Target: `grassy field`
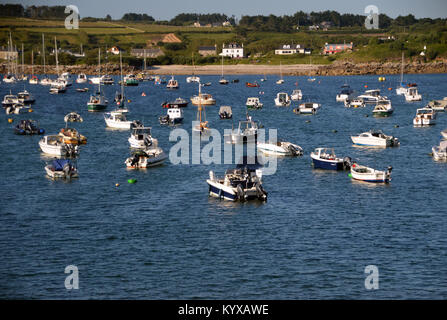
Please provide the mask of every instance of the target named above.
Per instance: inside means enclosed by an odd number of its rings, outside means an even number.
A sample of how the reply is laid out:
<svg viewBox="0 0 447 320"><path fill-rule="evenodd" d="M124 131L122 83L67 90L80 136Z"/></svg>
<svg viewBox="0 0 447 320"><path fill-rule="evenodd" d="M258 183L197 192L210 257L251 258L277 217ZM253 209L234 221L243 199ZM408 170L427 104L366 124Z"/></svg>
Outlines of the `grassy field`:
<svg viewBox="0 0 447 320"><path fill-rule="evenodd" d="M84 63L95 64L98 46L103 48L118 45L127 52L124 57L125 62L137 65L142 63L128 54L132 48L143 48L155 37L168 33L174 33L184 42L177 46L159 44L167 56L148 62L159 64L190 64L194 53L195 64L220 64L220 58L203 58L197 55L198 46L217 46L219 51L223 43L235 42L243 43L247 58L239 60L226 59L225 64L245 63L268 64L309 64L311 59L313 64L329 64L337 60L346 60L357 62L400 60L402 50L409 59L421 59L420 53L423 49L424 45L428 44L424 61L447 57L447 28L443 26L416 26L405 29L399 29L372 31L359 28L347 28L324 31L313 31L301 30L293 33L263 32L255 31L241 32L236 28L226 27L202 28L160 25L144 23L125 23L121 21L80 22L79 30L66 30L62 20L37 20L22 18L0 18L0 45L6 46L10 31L16 45L20 48L23 42L25 49L25 61L29 64L31 49L36 53L41 50L41 35L45 33L47 52L53 48L55 36L61 49L70 49L77 52L82 44L87 57L77 60L69 56L62 55L61 61L67 64ZM302 55L280 56L274 54L274 49L283 43L292 44L300 44L313 49L312 57ZM340 43L353 41L355 50L349 53L343 53L328 57L320 54L325 43ZM381 43L377 38L392 35L397 39L394 41ZM111 62L117 62L117 57L111 57ZM53 62L50 56L49 63Z"/></svg>

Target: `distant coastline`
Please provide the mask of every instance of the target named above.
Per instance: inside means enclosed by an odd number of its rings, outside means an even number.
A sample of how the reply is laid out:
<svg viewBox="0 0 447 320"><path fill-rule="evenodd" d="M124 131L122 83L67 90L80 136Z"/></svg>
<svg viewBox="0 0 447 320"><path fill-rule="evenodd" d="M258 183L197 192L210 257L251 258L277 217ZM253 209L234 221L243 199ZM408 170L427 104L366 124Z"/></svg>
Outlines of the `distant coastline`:
<svg viewBox="0 0 447 320"><path fill-rule="evenodd" d="M359 63L354 63L343 61L336 61L330 65L303 64L283 65L282 71L283 75L294 76L303 76L307 75L318 76L359 75L374 75L399 74L401 69L401 64L396 62L391 62L381 63L377 62ZM146 71L150 74L171 75L191 75L193 72L198 75L217 75L221 74L221 65L201 65L193 67L189 65L157 65L149 67ZM279 66L275 65L245 64L238 64L236 65L224 65L224 72L226 75L249 74L260 74L273 75L279 74ZM404 71L407 74L420 74L447 73L447 60L438 60L436 61L424 63L419 61L405 64ZM60 72L68 72L72 74L84 73L88 75L96 75L98 72L97 66L85 65L72 65L70 66L59 66ZM113 75L120 75L120 70L119 65L111 64L102 66L102 73L107 73ZM124 74L141 72L140 68L124 65L123 70ZM34 74L43 74L43 66L34 65ZM55 66L47 66L46 69L47 74L56 74L56 70ZM0 73L4 74L7 73L7 63L0 64ZM24 70L26 74L31 74L32 65L25 65Z"/></svg>

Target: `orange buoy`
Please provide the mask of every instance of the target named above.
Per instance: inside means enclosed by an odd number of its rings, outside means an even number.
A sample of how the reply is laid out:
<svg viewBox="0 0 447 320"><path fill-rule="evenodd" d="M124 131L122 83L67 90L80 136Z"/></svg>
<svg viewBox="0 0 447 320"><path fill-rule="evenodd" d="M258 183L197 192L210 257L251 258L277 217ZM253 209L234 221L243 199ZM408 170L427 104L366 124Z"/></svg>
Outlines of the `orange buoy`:
<svg viewBox="0 0 447 320"><path fill-rule="evenodd" d="M8 123L12 123L13 121L12 117L11 119L10 117L8 120Z"/></svg>
<svg viewBox="0 0 447 320"><path fill-rule="evenodd" d="M387 89L390 91L393 89L391 87Z"/></svg>
<svg viewBox="0 0 447 320"><path fill-rule="evenodd" d="M143 91L142 96L146 96L146 95Z"/></svg>
<svg viewBox="0 0 447 320"><path fill-rule="evenodd" d="M364 85L365 88L368 88L368 85Z"/></svg>

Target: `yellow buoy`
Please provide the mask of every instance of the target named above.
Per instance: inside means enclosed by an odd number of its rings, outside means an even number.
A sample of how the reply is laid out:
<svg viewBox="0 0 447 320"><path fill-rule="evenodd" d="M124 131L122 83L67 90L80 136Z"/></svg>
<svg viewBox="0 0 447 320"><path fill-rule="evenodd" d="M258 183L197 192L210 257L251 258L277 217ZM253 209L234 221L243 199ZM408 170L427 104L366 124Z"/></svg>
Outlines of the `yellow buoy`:
<svg viewBox="0 0 447 320"><path fill-rule="evenodd" d="M33 109L29 109L30 114L32 111L33 113Z"/></svg>
<svg viewBox="0 0 447 320"><path fill-rule="evenodd" d="M121 185L118 183L116 183L115 186L118 187Z"/></svg>
<svg viewBox="0 0 447 320"><path fill-rule="evenodd" d="M12 117L11 119L10 117L8 120L8 123L12 123L13 121Z"/></svg>
<svg viewBox="0 0 447 320"><path fill-rule="evenodd" d="M129 103L132 101L129 99L128 102Z"/></svg>

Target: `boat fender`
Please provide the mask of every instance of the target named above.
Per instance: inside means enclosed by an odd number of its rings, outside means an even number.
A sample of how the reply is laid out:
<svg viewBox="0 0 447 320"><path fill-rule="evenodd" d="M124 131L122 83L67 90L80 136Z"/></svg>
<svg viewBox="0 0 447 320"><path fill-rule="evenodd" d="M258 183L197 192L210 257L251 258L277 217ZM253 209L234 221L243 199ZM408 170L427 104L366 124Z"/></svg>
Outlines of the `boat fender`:
<svg viewBox="0 0 447 320"><path fill-rule="evenodd" d="M245 193L243 189L241 184L238 184L237 189L236 187L237 195L238 199L241 201L245 201Z"/></svg>

